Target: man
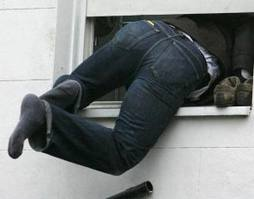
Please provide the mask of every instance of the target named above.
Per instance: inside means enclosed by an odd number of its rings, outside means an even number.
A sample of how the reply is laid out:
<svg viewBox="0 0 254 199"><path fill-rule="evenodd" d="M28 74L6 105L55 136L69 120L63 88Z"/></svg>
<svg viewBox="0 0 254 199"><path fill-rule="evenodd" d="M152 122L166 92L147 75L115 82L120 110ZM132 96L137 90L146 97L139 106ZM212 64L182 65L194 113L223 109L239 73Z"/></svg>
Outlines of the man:
<svg viewBox="0 0 254 199"><path fill-rule="evenodd" d="M28 139L33 149L72 162L94 169L114 175L120 175L140 162L155 143L174 115L186 99L192 101L199 100L222 74L223 66L228 66L227 42L225 37L214 22L201 23L197 20L188 17L168 18L166 22L145 20L130 23L122 28L111 41L97 51L69 75L64 75L57 80L53 89L39 97L29 93L22 101L20 120L10 138L8 151L11 158L18 158L22 153L24 140ZM116 88L124 85L128 85L128 90L123 100L119 116L113 129L107 128L74 114L105 94ZM184 23L190 30L184 29Z"/></svg>
<svg viewBox="0 0 254 199"><path fill-rule="evenodd" d="M252 87L252 78L254 58L254 21L253 14L214 14L202 15L196 14L198 15L190 15L173 18L171 17L165 18L166 21L174 25L188 33L193 37L205 48L218 59L221 73L221 78L226 78L218 84L212 93L212 89L201 97L203 99L194 104L203 105L213 103L218 106L247 105L251 105ZM219 78L213 83L218 83ZM209 74L214 73L211 70ZM209 78L213 78L214 75Z"/></svg>
<svg viewBox="0 0 254 199"><path fill-rule="evenodd" d="M251 105L252 99L252 79L254 59L254 24L253 15L249 14L235 14L233 15L222 15L223 17L218 16L215 20L219 21L225 28L231 36L232 45L231 56L231 68L229 75L233 75L226 78L217 85L214 90L214 101L215 105L223 107L228 106L236 105L241 106Z"/></svg>

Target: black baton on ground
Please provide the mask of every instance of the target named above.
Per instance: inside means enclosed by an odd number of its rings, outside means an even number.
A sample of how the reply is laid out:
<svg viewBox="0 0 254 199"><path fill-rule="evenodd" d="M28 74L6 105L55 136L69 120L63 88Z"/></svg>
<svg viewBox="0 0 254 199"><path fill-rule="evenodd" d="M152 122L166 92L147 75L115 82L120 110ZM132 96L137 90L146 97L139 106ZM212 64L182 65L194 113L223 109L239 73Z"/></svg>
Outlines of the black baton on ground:
<svg viewBox="0 0 254 199"><path fill-rule="evenodd" d="M146 181L141 184L138 185L127 189L126 190L115 195L107 198L105 199L131 199L138 198L142 197L147 196L153 192L153 186L151 182L150 181Z"/></svg>

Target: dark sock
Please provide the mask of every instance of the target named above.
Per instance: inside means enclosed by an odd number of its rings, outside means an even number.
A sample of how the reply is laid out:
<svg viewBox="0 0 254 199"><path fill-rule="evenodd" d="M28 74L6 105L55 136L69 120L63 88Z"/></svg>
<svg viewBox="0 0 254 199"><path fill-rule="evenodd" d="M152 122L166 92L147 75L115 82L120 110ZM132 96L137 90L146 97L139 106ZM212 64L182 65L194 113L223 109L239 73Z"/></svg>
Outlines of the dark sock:
<svg viewBox="0 0 254 199"><path fill-rule="evenodd" d="M45 108L44 104L37 96L32 94L27 94L24 98L21 105L21 109L20 118L18 123L16 127L9 140L8 152L11 158L17 158L22 154L24 141L28 138L32 136L40 130L44 128L46 128Z"/></svg>

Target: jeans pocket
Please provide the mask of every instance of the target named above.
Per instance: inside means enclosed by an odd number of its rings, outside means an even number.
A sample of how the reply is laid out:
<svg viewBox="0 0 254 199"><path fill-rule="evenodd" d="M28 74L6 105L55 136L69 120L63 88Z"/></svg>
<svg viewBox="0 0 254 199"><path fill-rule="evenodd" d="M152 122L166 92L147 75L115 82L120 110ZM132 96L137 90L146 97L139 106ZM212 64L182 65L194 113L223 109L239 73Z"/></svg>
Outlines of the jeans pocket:
<svg viewBox="0 0 254 199"><path fill-rule="evenodd" d="M182 93L185 92L186 95L193 90L203 77L203 73L206 74L206 73L200 65L199 60L192 57L195 56L188 51L190 50L185 49L180 46L178 46L174 40L166 41L156 48L150 55L153 62L150 66L151 71L154 79L160 86L171 92L173 89Z"/></svg>
<svg viewBox="0 0 254 199"><path fill-rule="evenodd" d="M204 56L198 48L191 42L190 41L185 43L180 41L176 41L175 40L174 45L182 55L188 61L190 69L194 72L197 79L198 80L200 80L204 78L207 74L208 68L206 60Z"/></svg>
<svg viewBox="0 0 254 199"><path fill-rule="evenodd" d="M113 41L113 44L124 49L130 50L131 49L140 42L144 39L149 37L159 32L161 32L160 31L147 22L143 20L144 21L131 22L126 25L117 32L114 37L112 41Z"/></svg>

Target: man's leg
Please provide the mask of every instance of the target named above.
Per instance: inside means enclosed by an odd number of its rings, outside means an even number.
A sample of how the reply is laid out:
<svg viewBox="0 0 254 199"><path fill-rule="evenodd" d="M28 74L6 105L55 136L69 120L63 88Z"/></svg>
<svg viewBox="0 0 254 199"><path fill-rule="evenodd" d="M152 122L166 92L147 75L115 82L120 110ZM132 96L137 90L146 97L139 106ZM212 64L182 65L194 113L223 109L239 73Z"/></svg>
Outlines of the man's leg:
<svg viewBox="0 0 254 199"><path fill-rule="evenodd" d="M48 103L56 106L69 112L75 112L78 108L82 109L96 99L110 91L125 84L131 79L133 79L139 66L139 62L144 53L148 50L150 46L162 36L159 32L143 21L139 21L127 25L117 33L113 40L100 49L85 61L72 73L68 76L60 77L55 84L53 89L41 96L40 99L44 100L44 105ZM33 111L26 111L22 108L21 113L21 117L23 119L18 122L17 127L14 131L9 141L9 155L15 158L21 156L23 145L24 140L29 137L34 133L39 133L40 128L29 128L31 122L38 125L33 120L39 112ZM22 104L29 104L28 101L33 101L33 104L41 104L35 96L30 97L25 98ZM50 118L50 114L47 113L48 116L40 123L45 124L46 119ZM26 106L29 109L36 109L36 107ZM132 48L139 44L139 48ZM29 120L24 118L30 118Z"/></svg>
<svg viewBox="0 0 254 199"><path fill-rule="evenodd" d="M97 51L91 56L77 67L70 75L65 75L58 78L54 85L54 88L41 96L40 98L45 100L69 112L74 112L87 106L93 101L109 92L115 88L126 85L126 82L131 82L137 72L140 60L146 51L157 41L166 36L143 20L137 22L133 22L123 27L110 42Z"/></svg>
<svg viewBox="0 0 254 199"><path fill-rule="evenodd" d="M48 135L49 142L46 147L40 149L32 143L31 144L35 149L56 157L94 169L114 175L119 175L131 168L141 161L144 157L168 124L169 120L174 114L180 105L183 99L172 97L171 106L162 101L160 97L156 94L151 92L150 83L140 79L136 79L132 84L127 93L123 102L119 116L116 121L114 129L107 128L96 123L88 120L77 115L71 114L51 104L51 110L53 119L51 131Z"/></svg>
<svg viewBox="0 0 254 199"><path fill-rule="evenodd" d="M64 75L57 79L52 89L40 96L40 99L43 99L50 103L55 105L69 112L75 113L80 109L85 107L98 98L102 96L116 88L123 86L134 73L139 60L143 52L143 51L128 50L123 48L119 48L113 41L111 41L91 56L81 64L69 75Z"/></svg>
<svg viewBox="0 0 254 199"><path fill-rule="evenodd" d="M33 147L36 149L57 157L108 173L118 175L137 164L145 155L155 142L167 125L170 118L176 111L183 102L184 97L197 86L206 73L206 68L197 49L193 50L194 46L185 40L179 43L170 39L170 38L158 38L156 44L142 60L142 66L135 80L130 87L123 102L120 114L116 122L116 126L113 130L102 126L93 122L88 121L76 115L71 114L58 107L50 104L47 113L51 112L52 118L50 125L48 125L47 143L43 148ZM80 67L71 75L71 79L77 80L82 86L84 93L81 107L85 106L98 97L112 88L118 82L122 82L121 76L126 81L126 75L132 67L128 68L120 64L129 63L135 60L135 55L140 54L140 50L136 51L134 55L126 56L127 60L122 58L125 54L113 56L115 61L112 69L103 73L106 67L101 67L101 64L107 62L111 69L111 61L104 58L104 55L115 50L108 46L111 51L107 51L101 54L100 60L93 60L86 61L92 63L90 69L88 62L84 67ZM148 32L150 37L155 33ZM152 40L149 40L152 44L156 43ZM111 73L116 69L117 73ZM99 53L106 49L104 47ZM137 60L141 60L139 55ZM136 70L137 65L134 61Z"/></svg>
<svg viewBox="0 0 254 199"><path fill-rule="evenodd" d="M131 51L117 47L113 42L110 42L82 63L75 71L68 76L61 77L61 78L51 90L40 96L40 100L44 100L44 103L39 102L36 96L29 95L24 98L21 110L20 119L9 141L9 148L8 150L11 157L17 158L21 155L23 148L23 143L25 139L31 137L34 133L38 133L39 129L45 132L45 129L38 126L45 126L47 118L52 116L48 113L48 117L40 116L46 112L41 107L46 103L57 106L65 111L72 113L76 112L79 109L81 109L88 105L97 98L102 96L113 89L122 86L133 73L138 62L137 55L141 55L138 53L134 54L134 51ZM41 142L36 135L34 141L35 142L39 143ZM39 106L34 106L34 104L42 104ZM35 123L34 119L38 120ZM39 119L42 122L37 122ZM40 110L36 109L40 108Z"/></svg>
<svg viewBox="0 0 254 199"><path fill-rule="evenodd" d="M171 118L183 103L184 99L202 80L206 74L206 66L201 58L199 53L196 58L197 51L191 53L187 43L184 48L180 48L182 44L174 44L174 42L166 40L151 51L145 58L142 66L134 81L129 88L123 101L119 116L113 129L107 128L79 116L68 113L52 104L51 109L53 118L51 131L48 135L49 141L46 147L39 150L50 155L94 169L115 175L119 175L134 166L143 159L149 150L155 143L168 124Z"/></svg>
<svg viewBox="0 0 254 199"><path fill-rule="evenodd" d="M44 102L38 99L38 97L32 94L27 94L24 98L21 105L21 112L18 124L14 130L9 140L8 152L11 157L14 158L18 158L21 154L23 150L23 148L24 140L33 135L34 133L39 131L44 132L46 131L46 119L45 117L46 113L45 106ZM36 143L42 146L46 144L46 141L45 136L40 136L44 133L40 133L38 139L41 141Z"/></svg>
<svg viewBox="0 0 254 199"><path fill-rule="evenodd" d="M80 104L82 93L82 89L80 83L74 80L70 79L69 80L69 75L64 75L59 78L58 78L54 84L52 89L40 96L40 99L44 100L51 104L58 106L60 108L64 109L64 110L72 113L76 113L80 106Z"/></svg>

